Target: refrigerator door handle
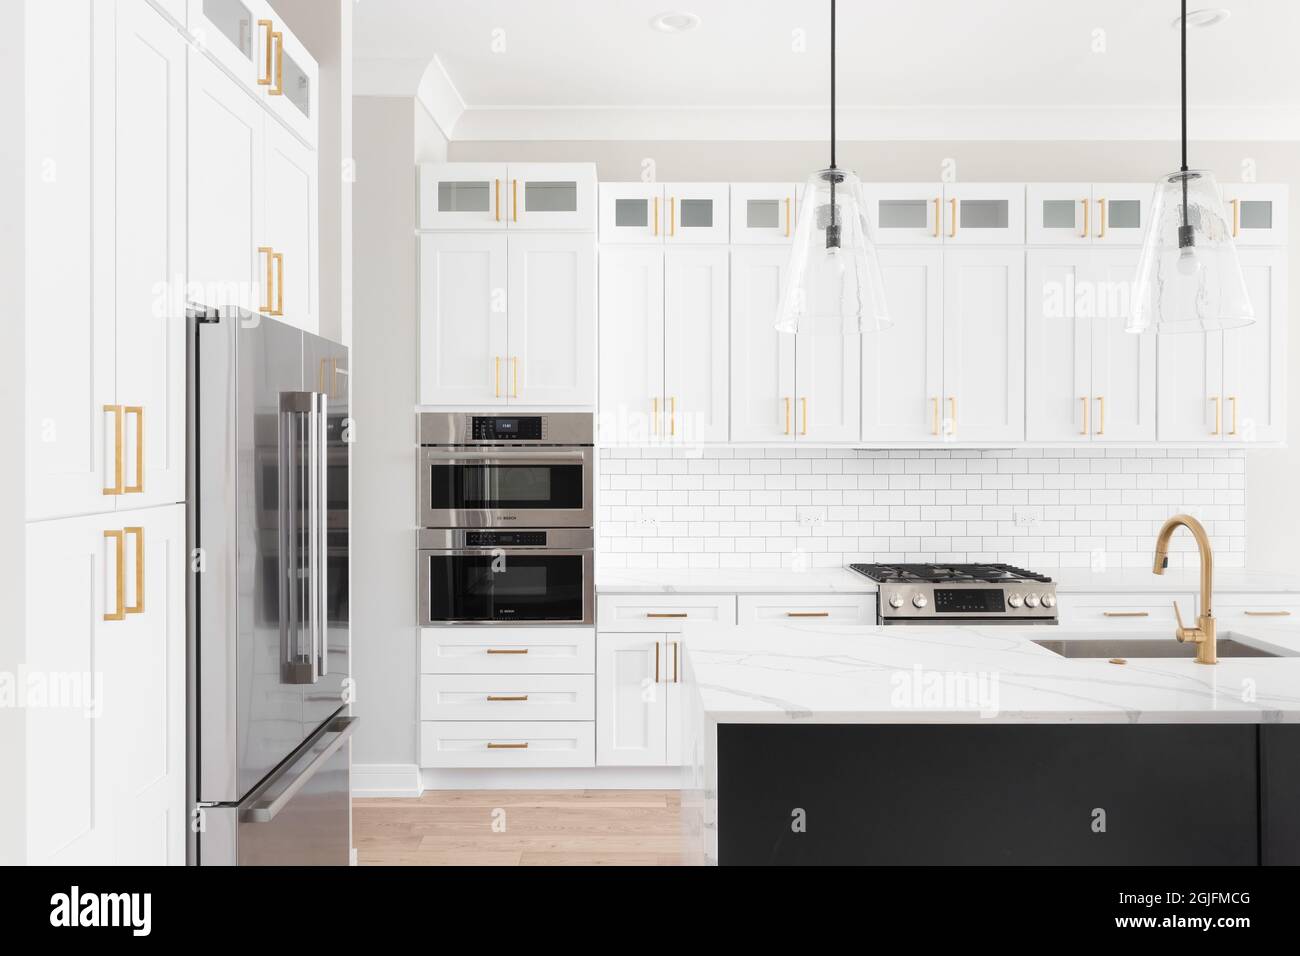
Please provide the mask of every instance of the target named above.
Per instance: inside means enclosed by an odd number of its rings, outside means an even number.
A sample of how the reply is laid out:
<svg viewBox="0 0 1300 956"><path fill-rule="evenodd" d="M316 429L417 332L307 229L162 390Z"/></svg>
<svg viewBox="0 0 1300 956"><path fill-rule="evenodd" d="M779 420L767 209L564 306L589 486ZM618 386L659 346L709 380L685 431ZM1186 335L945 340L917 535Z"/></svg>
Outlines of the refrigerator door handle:
<svg viewBox="0 0 1300 956"><path fill-rule="evenodd" d="M322 735L333 734L334 738L322 749L318 750L301 772L281 791L271 799L259 800L241 814L242 821L254 823L270 823L277 815L352 736L359 718L350 716L342 716L330 722Z"/></svg>
<svg viewBox="0 0 1300 956"><path fill-rule="evenodd" d="M315 539L315 524L312 512L316 491L313 482L317 463L313 453L305 463L301 454L305 438L314 453L316 438L310 426L315 416L314 392L281 392L280 397L279 435L279 485L278 518L279 524L281 679L285 684L311 684L318 679L314 649L304 649L304 631L314 627L314 562L311 549Z"/></svg>
<svg viewBox="0 0 1300 956"><path fill-rule="evenodd" d="M328 396L324 393L316 393L314 397L316 420L316 503L312 510L316 533L313 549L313 579L315 590L314 614L316 619L315 637L316 643L316 674L313 682L328 673L328 425Z"/></svg>

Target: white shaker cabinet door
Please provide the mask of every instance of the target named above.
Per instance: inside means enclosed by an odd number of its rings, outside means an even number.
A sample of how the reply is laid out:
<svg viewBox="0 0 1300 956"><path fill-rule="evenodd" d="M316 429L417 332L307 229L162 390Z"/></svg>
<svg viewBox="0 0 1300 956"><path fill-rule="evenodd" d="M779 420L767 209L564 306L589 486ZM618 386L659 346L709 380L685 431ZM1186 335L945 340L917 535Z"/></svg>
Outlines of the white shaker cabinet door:
<svg viewBox="0 0 1300 956"><path fill-rule="evenodd" d="M664 285L664 382L667 441L684 443L728 440L729 356L729 260L726 248L674 249L665 252Z"/></svg>
<svg viewBox="0 0 1300 956"><path fill-rule="evenodd" d="M317 333L319 329L318 276L319 247L316 239L318 218L317 155L279 124L268 119L265 125L264 155L265 197L265 226L262 244L273 250L275 312L282 321L308 332Z"/></svg>
<svg viewBox="0 0 1300 956"><path fill-rule="evenodd" d="M599 254L599 353L599 430L601 443L644 443L664 440L664 252L657 247L603 247Z"/></svg>
<svg viewBox="0 0 1300 956"><path fill-rule="evenodd" d="M459 230L482 229L502 231L508 227L510 205L508 169L505 164L481 163L427 163L419 165L419 229Z"/></svg>
<svg viewBox="0 0 1300 956"><path fill-rule="evenodd" d="M1223 395L1224 435L1226 440L1248 444L1254 442L1283 442L1286 438L1286 364L1287 350L1286 253L1281 250L1244 248L1240 252L1241 267L1256 319L1252 325L1223 332Z"/></svg>
<svg viewBox="0 0 1300 956"><path fill-rule="evenodd" d="M503 234L427 234L420 237L419 304L420 326L420 403L427 405L505 404L509 383L507 336L507 237Z"/></svg>
<svg viewBox="0 0 1300 956"><path fill-rule="evenodd" d="M1223 350L1224 332L1160 335L1156 342L1158 370L1157 434L1160 442L1208 442L1221 440L1224 429L1224 411L1222 406Z"/></svg>
<svg viewBox="0 0 1300 956"><path fill-rule="evenodd" d="M789 260L789 249L784 246L733 247L731 254L731 439L738 442L789 442L794 437L795 371L795 336L778 331L775 326L780 304L781 291Z"/></svg>
<svg viewBox="0 0 1300 956"><path fill-rule="evenodd" d="M1138 249L1102 249L1094 246L1092 253L1092 271L1096 290L1093 298L1092 341L1092 405L1091 432L1094 440L1103 442L1130 443L1154 442L1156 437L1156 341L1153 335L1128 333L1125 329L1136 270Z"/></svg>
<svg viewBox="0 0 1300 956"><path fill-rule="evenodd" d="M1089 288L1091 257L1087 247L1068 250L1033 249L1027 253L1026 286L1026 323L1027 439L1032 442L1089 442L1093 429L1091 383L1092 321L1083 293Z"/></svg>
<svg viewBox="0 0 1300 956"><path fill-rule="evenodd" d="M588 234L559 234L511 235L508 240L508 313L507 334L509 385L507 392L511 404L592 406L596 398L596 313L595 236Z"/></svg>
<svg viewBox="0 0 1300 956"><path fill-rule="evenodd" d="M661 633L613 634L601 632L597 637L596 668L596 762L598 766L641 766L664 765L667 759L667 678L671 680L671 661L664 661L669 636Z"/></svg>

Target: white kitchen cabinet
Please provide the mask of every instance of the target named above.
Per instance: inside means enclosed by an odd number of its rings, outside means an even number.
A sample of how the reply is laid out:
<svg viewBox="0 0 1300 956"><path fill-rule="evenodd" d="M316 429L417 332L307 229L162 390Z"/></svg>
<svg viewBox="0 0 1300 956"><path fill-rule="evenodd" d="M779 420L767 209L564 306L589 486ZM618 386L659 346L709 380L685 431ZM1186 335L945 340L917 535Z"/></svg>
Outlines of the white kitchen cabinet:
<svg viewBox="0 0 1300 956"><path fill-rule="evenodd" d="M809 442L853 442L858 440L861 432L861 369L862 355L855 337L809 334L796 335L795 358L795 381L796 391L792 405L793 428L797 440Z"/></svg>
<svg viewBox="0 0 1300 956"><path fill-rule="evenodd" d="M425 674L420 677L421 720L590 720L594 718L593 677L589 674Z"/></svg>
<svg viewBox="0 0 1300 956"><path fill-rule="evenodd" d="M1293 626L1300 613L1300 593L1254 593L1220 592L1213 596L1213 610L1220 627L1220 636L1224 629L1232 627L1248 627L1252 625ZM1194 604L1194 614L1200 615L1199 596Z"/></svg>
<svg viewBox="0 0 1300 956"><path fill-rule="evenodd" d="M661 440L660 428L663 393L664 339L664 250L651 247L613 247L600 250L599 312L600 322L599 426L601 443L644 443Z"/></svg>
<svg viewBox="0 0 1300 956"><path fill-rule="evenodd" d="M1233 241L1239 246L1280 246L1286 244L1288 236L1288 187L1279 185L1251 183L1221 183L1225 212L1229 219Z"/></svg>
<svg viewBox="0 0 1300 956"><path fill-rule="evenodd" d="M1154 196L1154 185L1150 183L1093 183L1092 190L1095 220L1093 224L1092 239L1094 245L1140 246L1144 236L1151 202Z"/></svg>
<svg viewBox="0 0 1300 956"><path fill-rule="evenodd" d="M792 183L733 183L730 187L730 240L733 245L780 245L787 248L792 240L798 209L798 200L801 184Z"/></svg>
<svg viewBox="0 0 1300 956"><path fill-rule="evenodd" d="M1195 597L1189 593L1152 592L1148 593L1123 592L1109 593L1085 593L1063 592L1058 594L1058 616L1060 625L1103 624L1119 628L1128 625L1165 625L1171 629L1169 637L1173 639L1172 628L1177 624L1172 605L1177 602L1182 611L1184 620L1189 622L1194 615Z"/></svg>
<svg viewBox="0 0 1300 956"><path fill-rule="evenodd" d="M727 244L730 230L729 183L634 183L602 183L599 188L599 233L601 243L662 243L667 245L696 244Z"/></svg>
<svg viewBox="0 0 1300 956"><path fill-rule="evenodd" d="M265 29L257 27L257 20L266 18L266 7L263 0L186 0L188 7L188 29L202 49L249 90L257 89L259 79L268 77L268 70L258 68L265 62L262 42L257 35ZM259 61L259 53L264 57Z"/></svg>
<svg viewBox="0 0 1300 956"><path fill-rule="evenodd" d="M665 654L672 636L664 633L614 633L601 630L597 639L596 762L598 766L663 766L668 762L668 689L672 678L671 663Z"/></svg>
<svg viewBox="0 0 1300 956"><path fill-rule="evenodd" d="M778 331L775 326L790 253L787 247L760 246L731 249L731 386L730 395L731 439L738 442L790 442L795 436L794 400L797 393L795 381L796 336Z"/></svg>
<svg viewBox="0 0 1300 956"><path fill-rule="evenodd" d="M265 212L261 241L272 250L274 310L267 310L289 324L315 334L319 327L319 316L318 179L316 153L276 122L265 122L263 166Z"/></svg>
<svg viewBox="0 0 1300 956"><path fill-rule="evenodd" d="M1022 245L1025 240L1024 213L1024 186L1020 184L980 183L946 183L944 187L943 222L941 229L944 245Z"/></svg>
<svg viewBox="0 0 1300 956"><path fill-rule="evenodd" d="M489 628L433 627L421 629L421 674L594 674L595 631L592 627L494 626Z"/></svg>
<svg viewBox="0 0 1300 956"><path fill-rule="evenodd" d="M724 248L704 249L669 249L664 254L664 333L663 400L659 430L660 436L672 444L728 440L729 358L729 296L728 251Z"/></svg>
<svg viewBox="0 0 1300 956"><path fill-rule="evenodd" d="M1223 436L1223 332L1164 335L1157 338L1158 383L1157 432L1160 442L1218 442Z"/></svg>
<svg viewBox="0 0 1300 956"><path fill-rule="evenodd" d="M596 228L596 173L594 164L517 164L511 163L508 168L510 195L509 229L568 230L594 232Z"/></svg>
<svg viewBox="0 0 1300 956"><path fill-rule="evenodd" d="M598 231L601 244L629 243L662 243L666 225L666 208L662 184L653 182L617 182L599 184L598 214L599 222Z"/></svg>
<svg viewBox="0 0 1300 956"><path fill-rule="evenodd" d="M595 724L591 721L422 721L420 725L420 766L436 768L592 767L595 762Z"/></svg>
<svg viewBox="0 0 1300 956"><path fill-rule="evenodd" d="M596 314L595 237L589 233L512 234L507 241L508 296L507 303L508 396L511 404L544 405L592 405L596 392Z"/></svg>
<svg viewBox="0 0 1300 956"><path fill-rule="evenodd" d="M627 625L639 625L649 630L664 629L669 625L704 622L731 625L736 623L736 597L732 594L703 595L697 594L636 594L618 595L604 594L597 597L598 628L613 627L617 630L633 630Z"/></svg>
<svg viewBox="0 0 1300 956"><path fill-rule="evenodd" d="M510 387L509 351L507 345L507 238L503 235L457 234L428 234L420 236L420 404L480 405L505 404Z"/></svg>
<svg viewBox="0 0 1300 956"><path fill-rule="evenodd" d="M950 438L957 441L1005 444L1024 440L1025 365L1024 360L1024 252L1020 249L949 249L944 252L944 400Z"/></svg>
<svg viewBox="0 0 1300 956"><path fill-rule="evenodd" d="M937 245L942 242L944 185L940 183L889 183L885 184L864 184L864 192L870 221L879 244Z"/></svg>
<svg viewBox="0 0 1300 956"><path fill-rule="evenodd" d="M943 378L943 263L940 249L885 248L880 251L881 267L893 323L890 328L862 337L862 436L865 441L875 443L940 441L944 435Z"/></svg>
<svg viewBox="0 0 1300 956"><path fill-rule="evenodd" d="M776 623L806 625L849 624L874 624L876 617L876 593L865 593L739 595L737 616L738 624Z"/></svg>
<svg viewBox="0 0 1300 956"><path fill-rule="evenodd" d="M63 680L80 695L65 706L33 707L27 710L27 803L32 815L28 830L28 862L44 864L184 864L185 852L185 575L187 571L183 505L33 523L27 529L26 661L30 673Z"/></svg>
<svg viewBox="0 0 1300 956"><path fill-rule="evenodd" d="M1136 251L1093 249L1032 250L1027 254L1026 309L1027 440L1037 442L1149 442L1155 439L1155 343L1153 337L1126 333L1125 326Z"/></svg>
<svg viewBox="0 0 1300 956"><path fill-rule="evenodd" d="M1085 245L1140 246L1144 234L1150 202L1154 193L1154 185L1147 183L1033 183L1026 186L1026 240L1029 245Z"/></svg>
<svg viewBox="0 0 1300 956"><path fill-rule="evenodd" d="M426 230L521 230L594 231L596 227L596 174L594 164L453 163L421 163L419 175L420 207L419 228Z"/></svg>
<svg viewBox="0 0 1300 956"><path fill-rule="evenodd" d="M729 240L729 185L725 183L666 183L664 189L667 211L667 220L663 241L668 245L691 244L726 244Z"/></svg>

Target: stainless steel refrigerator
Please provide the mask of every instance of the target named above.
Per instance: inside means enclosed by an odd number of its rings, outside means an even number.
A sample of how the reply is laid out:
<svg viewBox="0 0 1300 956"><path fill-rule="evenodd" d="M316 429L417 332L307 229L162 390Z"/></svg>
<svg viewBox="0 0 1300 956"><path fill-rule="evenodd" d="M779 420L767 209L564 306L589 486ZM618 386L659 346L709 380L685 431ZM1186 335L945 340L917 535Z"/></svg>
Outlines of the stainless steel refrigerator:
<svg viewBox="0 0 1300 956"><path fill-rule="evenodd" d="M345 347L264 316L236 309L192 308L189 315L188 496L189 548L189 797L193 809L188 860L197 865L265 865L348 864L350 854L350 738L357 720L349 714L348 508L348 352Z"/></svg>

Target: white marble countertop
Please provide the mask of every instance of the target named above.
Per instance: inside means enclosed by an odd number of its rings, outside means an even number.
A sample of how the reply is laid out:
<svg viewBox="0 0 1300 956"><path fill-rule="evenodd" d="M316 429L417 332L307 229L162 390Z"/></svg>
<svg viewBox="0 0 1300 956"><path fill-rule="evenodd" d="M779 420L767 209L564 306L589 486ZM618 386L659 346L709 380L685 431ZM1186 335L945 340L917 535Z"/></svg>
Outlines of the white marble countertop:
<svg viewBox="0 0 1300 956"><path fill-rule="evenodd" d="M1057 584L1057 592L1122 592L1199 591L1200 573L1198 568L1169 569L1162 575L1156 575L1148 568L1130 568L1120 570L1095 572L1083 569L1056 569L1046 572ZM1267 593L1272 592L1300 592L1300 576L1238 569L1216 569L1213 579L1215 592Z"/></svg>
<svg viewBox="0 0 1300 956"><path fill-rule="evenodd" d="M1297 657L1221 659L1218 665L1201 665L1190 659L1129 659L1125 665L1094 659L1066 659L1032 643L1033 639L1140 637L1174 641L1170 627L1027 627L893 626L772 624L729 627L690 624L684 629L685 681L699 696L690 706L708 722L917 723L1300 722L1300 625L1221 627L1220 634Z"/></svg>

